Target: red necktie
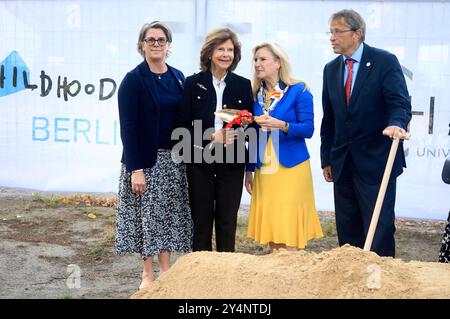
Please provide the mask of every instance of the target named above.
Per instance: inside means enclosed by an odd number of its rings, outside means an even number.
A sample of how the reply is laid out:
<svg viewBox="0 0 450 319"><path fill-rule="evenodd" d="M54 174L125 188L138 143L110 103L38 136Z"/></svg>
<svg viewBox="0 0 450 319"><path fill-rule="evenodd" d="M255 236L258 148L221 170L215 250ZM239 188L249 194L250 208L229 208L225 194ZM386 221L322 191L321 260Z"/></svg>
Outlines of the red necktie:
<svg viewBox="0 0 450 319"><path fill-rule="evenodd" d="M346 101L347 107L349 104L350 97L351 93L352 77L352 67L354 63L356 61L350 58L349 58L345 60L346 66L347 64L348 74L347 79L345 85L345 89Z"/></svg>

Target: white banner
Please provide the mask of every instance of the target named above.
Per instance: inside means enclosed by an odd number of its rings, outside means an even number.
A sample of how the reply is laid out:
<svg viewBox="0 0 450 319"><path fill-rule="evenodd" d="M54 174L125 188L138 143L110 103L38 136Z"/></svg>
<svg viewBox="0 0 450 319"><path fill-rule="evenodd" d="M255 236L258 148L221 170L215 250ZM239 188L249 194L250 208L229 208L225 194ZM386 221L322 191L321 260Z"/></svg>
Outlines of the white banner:
<svg viewBox="0 0 450 319"><path fill-rule="evenodd" d="M308 83L315 98L315 135L308 143L311 155L317 208L323 210L334 210L332 185L323 181L319 153L320 139L322 70L325 63L334 58L326 32L329 28L328 19L332 13L344 8L353 8L362 14L367 23L366 42L370 45L388 50L396 54L403 67L412 101L414 115L410 125L412 139L405 143L408 168L398 180L397 216L445 219L450 208L450 186L442 182L441 173L445 158L450 155L450 93L447 87L450 80L449 50L450 40L449 3L441 1L258 1L209 1L205 0L153 1L0 1L0 149L0 186L28 188L47 191L117 192L121 151L120 132L117 107L117 89L124 75L142 60L136 49L138 33L143 23L155 20L166 21L173 30L172 54L168 63L182 70L186 76L198 70L200 49L207 31L215 27L228 26L237 32L242 43L242 60L236 72L251 79L251 48L262 40L279 42L289 54L295 75ZM249 197L244 193L242 202L249 203Z"/></svg>

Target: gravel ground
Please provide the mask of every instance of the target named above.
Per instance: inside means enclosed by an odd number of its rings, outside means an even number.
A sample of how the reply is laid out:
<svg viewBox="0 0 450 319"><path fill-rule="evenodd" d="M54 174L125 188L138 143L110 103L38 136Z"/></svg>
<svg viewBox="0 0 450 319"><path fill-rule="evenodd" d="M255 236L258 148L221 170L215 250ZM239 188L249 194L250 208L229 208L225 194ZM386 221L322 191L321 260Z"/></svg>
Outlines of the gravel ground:
<svg viewBox="0 0 450 319"><path fill-rule="evenodd" d="M115 208L75 203L64 203L60 198L75 195L71 193L56 192L46 193L23 189L0 188L0 298L43 298L47 299L94 298L128 298L138 290L142 268L142 262L139 255L116 256L114 251ZM437 261L441 239L446 222L421 220L397 219L397 257L406 260ZM325 235L323 239L311 241L306 250L317 252L329 250L338 247L333 212L319 212ZM246 237L246 224L248 213L248 206L240 207L236 246L236 251L254 254L268 254L268 248L256 243ZM115 199L116 193L87 193L80 195L91 196L105 200ZM155 276L158 277L158 265L154 262ZM172 255L172 264L177 260L178 255Z"/></svg>

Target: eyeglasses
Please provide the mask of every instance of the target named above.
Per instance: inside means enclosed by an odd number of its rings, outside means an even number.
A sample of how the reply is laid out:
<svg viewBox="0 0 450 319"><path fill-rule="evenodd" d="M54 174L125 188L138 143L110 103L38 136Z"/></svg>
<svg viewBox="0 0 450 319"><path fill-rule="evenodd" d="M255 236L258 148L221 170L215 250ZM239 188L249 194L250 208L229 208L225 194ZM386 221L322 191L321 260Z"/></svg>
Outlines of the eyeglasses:
<svg viewBox="0 0 450 319"><path fill-rule="evenodd" d="M143 41L147 44L152 46L155 45L156 42L161 46L165 45L168 42L166 38L145 38Z"/></svg>
<svg viewBox="0 0 450 319"><path fill-rule="evenodd" d="M326 32L327 36L331 36L331 35L335 36L339 36L343 33L348 32L354 32L355 30L350 29L348 30L338 30L330 31Z"/></svg>

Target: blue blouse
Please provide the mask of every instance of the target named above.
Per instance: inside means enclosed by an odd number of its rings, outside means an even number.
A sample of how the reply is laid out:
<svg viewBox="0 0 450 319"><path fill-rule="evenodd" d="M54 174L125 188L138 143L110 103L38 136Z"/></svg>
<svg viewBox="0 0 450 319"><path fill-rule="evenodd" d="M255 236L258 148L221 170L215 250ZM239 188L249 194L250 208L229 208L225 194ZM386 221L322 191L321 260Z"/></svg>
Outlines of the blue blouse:
<svg viewBox="0 0 450 319"><path fill-rule="evenodd" d="M182 95L178 87L178 80L173 76L171 72L168 71L161 74L153 73L155 80L158 94L160 114L159 121L159 138L158 149L171 149L173 145L171 138L171 134L174 127L177 106L182 101Z"/></svg>

